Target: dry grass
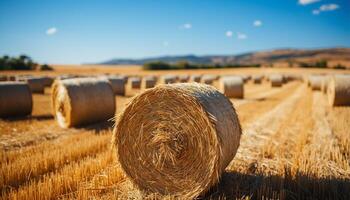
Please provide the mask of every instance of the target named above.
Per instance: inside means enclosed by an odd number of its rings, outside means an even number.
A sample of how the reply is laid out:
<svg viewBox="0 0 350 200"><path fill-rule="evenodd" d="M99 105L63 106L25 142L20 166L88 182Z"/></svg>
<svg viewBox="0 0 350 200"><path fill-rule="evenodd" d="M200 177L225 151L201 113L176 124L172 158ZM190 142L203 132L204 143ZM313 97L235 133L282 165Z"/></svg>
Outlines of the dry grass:
<svg viewBox="0 0 350 200"><path fill-rule="evenodd" d="M243 129L242 140L237 155L226 169L219 184L211 189L204 197L210 199L333 199L350 199L349 189L350 185L350 107L329 107L325 98L320 92L308 90L302 83L294 82L286 84L281 88L271 88L267 82L256 85L249 83L244 86L244 99L231 99L237 110ZM33 117L10 120L0 120L0 177L1 199L124 199L165 198L155 194L146 197L124 176L118 163L114 152L110 149L111 124L100 124L81 128L64 130L58 127L51 115L50 96L47 89L45 94L34 94ZM85 68L79 69L62 68L53 73L69 72L86 73L114 72L130 74L149 74L136 67L131 70L105 68L90 70ZM231 70L192 71L188 74L223 73L243 73L262 74L258 69ZM130 100L130 97L117 96L117 112L121 111ZM138 89L127 93L131 96L142 91ZM318 71L305 70L308 72L325 72L324 70ZM267 69L267 73L277 72ZM180 70L179 74L189 73ZM215 80L213 86L218 85ZM164 73L177 73L168 71Z"/></svg>

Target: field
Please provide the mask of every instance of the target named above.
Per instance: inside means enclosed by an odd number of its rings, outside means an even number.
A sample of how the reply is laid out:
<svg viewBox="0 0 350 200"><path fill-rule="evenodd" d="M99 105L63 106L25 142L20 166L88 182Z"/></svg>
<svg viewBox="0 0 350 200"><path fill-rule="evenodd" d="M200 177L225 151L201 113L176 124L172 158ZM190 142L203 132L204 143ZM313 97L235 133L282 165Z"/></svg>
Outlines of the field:
<svg viewBox="0 0 350 200"><path fill-rule="evenodd" d="M211 189L203 199L350 199L350 107L329 107L324 94L319 91L312 91L303 81L293 81L273 89L266 80L262 84L254 84L250 82L244 85L244 99L231 99L237 111L243 130L243 134L238 152L224 173L219 184ZM107 122L71 129L63 129L58 126L51 113L50 88L45 88L45 94L33 94L34 106L32 116L27 118L7 119L0 119L0 177L1 199L139 199L160 197L152 195L144 196L124 175L116 159L116 155L111 145L113 122ZM233 74L288 73L306 74L311 73L350 73L345 71L336 70L296 69L281 68L277 69L224 69L180 71L144 71L138 66L116 68L100 66L55 66L56 71L44 73L50 75L75 73L76 74L92 74L115 73L131 75L164 74ZM132 96L141 90L128 90L126 96L116 96L117 113L121 112ZM9 72L4 74L43 74L43 72Z"/></svg>

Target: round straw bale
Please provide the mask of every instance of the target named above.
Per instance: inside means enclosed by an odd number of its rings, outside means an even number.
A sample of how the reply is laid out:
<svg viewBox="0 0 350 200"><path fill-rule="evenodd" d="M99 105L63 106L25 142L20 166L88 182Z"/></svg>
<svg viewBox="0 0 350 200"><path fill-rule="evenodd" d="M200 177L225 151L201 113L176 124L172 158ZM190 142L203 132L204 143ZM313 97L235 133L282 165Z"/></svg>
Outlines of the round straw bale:
<svg viewBox="0 0 350 200"><path fill-rule="evenodd" d="M209 84L207 85L212 85L215 79L215 76L213 75L203 75L202 78L202 83Z"/></svg>
<svg viewBox="0 0 350 200"><path fill-rule="evenodd" d="M155 87L157 80L155 76L147 76L143 77L141 85L141 88L146 89Z"/></svg>
<svg viewBox="0 0 350 200"><path fill-rule="evenodd" d="M322 79L321 88L322 93L327 94L328 85L330 78L330 76L326 76Z"/></svg>
<svg viewBox="0 0 350 200"><path fill-rule="evenodd" d="M175 75L167 74L169 75L163 75L161 78L161 83L164 84L171 84L176 83L177 79L177 76Z"/></svg>
<svg viewBox="0 0 350 200"><path fill-rule="evenodd" d="M262 82L263 76L261 75L256 75L252 76L253 83L258 84L260 84Z"/></svg>
<svg viewBox="0 0 350 200"><path fill-rule="evenodd" d="M240 142L241 132L240 123L232 103L222 94L212 86L195 83L180 83L168 85L160 85L134 97L118 119L114 130L113 141L117 149L117 157L125 173L140 189L144 191L176 196L182 199L191 199L205 193L209 188L217 183L221 175L236 153Z"/></svg>
<svg viewBox="0 0 350 200"><path fill-rule="evenodd" d="M111 85L107 80L94 78L73 78L75 79L56 80L52 87L52 106L54 115L59 125L63 128L65 128L82 125L101 121L105 121L112 118L115 112L115 97Z"/></svg>
<svg viewBox="0 0 350 200"><path fill-rule="evenodd" d="M6 117L23 116L30 115L32 111L32 107L33 103L32 98L32 94L30 89L27 83L23 82L1 82L0 85L0 117Z"/></svg>
<svg viewBox="0 0 350 200"><path fill-rule="evenodd" d="M28 84L33 94L34 93L42 93L42 94L44 93L45 83L45 79L41 77L32 77L28 78L25 78L25 80Z"/></svg>
<svg viewBox="0 0 350 200"><path fill-rule="evenodd" d="M0 81L2 82L7 81L7 76L5 75L0 75Z"/></svg>
<svg viewBox="0 0 350 200"><path fill-rule="evenodd" d="M228 97L237 98L243 98L244 92L244 83L242 78L238 76L228 76L220 79L220 86L219 84L220 91Z"/></svg>
<svg viewBox="0 0 350 200"><path fill-rule="evenodd" d="M125 82L126 84L124 77L114 76L108 76L107 78L112 87L113 91L115 95L125 95Z"/></svg>
<svg viewBox="0 0 350 200"><path fill-rule="evenodd" d="M269 77L270 83L271 81L271 86L274 87L281 87L283 83L283 76L279 74L272 74L274 75L270 75Z"/></svg>
<svg viewBox="0 0 350 200"><path fill-rule="evenodd" d="M8 81L16 81L16 76L12 75L10 75L7 77Z"/></svg>
<svg viewBox="0 0 350 200"><path fill-rule="evenodd" d="M242 80L243 78L244 83L246 83L249 79L250 81L251 76L249 75L244 74L246 75L241 75Z"/></svg>
<svg viewBox="0 0 350 200"><path fill-rule="evenodd" d="M193 82L195 82L200 83L201 79L201 75L193 75L190 77L190 81Z"/></svg>
<svg viewBox="0 0 350 200"><path fill-rule="evenodd" d="M44 82L44 86L48 87L52 87L51 86L54 80L54 78L47 76L43 77L42 77Z"/></svg>
<svg viewBox="0 0 350 200"><path fill-rule="evenodd" d="M309 78L309 80L310 86L312 90L321 90L321 86L324 78L323 76L315 75L311 75Z"/></svg>
<svg viewBox="0 0 350 200"><path fill-rule="evenodd" d="M179 82L181 83L185 83L189 81L189 75L180 75L179 78Z"/></svg>
<svg viewBox="0 0 350 200"><path fill-rule="evenodd" d="M141 85L141 78L139 77L130 77L128 80L130 87L130 88L135 89L140 89Z"/></svg>
<svg viewBox="0 0 350 200"><path fill-rule="evenodd" d="M339 106L350 105L350 75L335 75L329 78L329 79L327 91L328 100L330 105L333 106Z"/></svg>

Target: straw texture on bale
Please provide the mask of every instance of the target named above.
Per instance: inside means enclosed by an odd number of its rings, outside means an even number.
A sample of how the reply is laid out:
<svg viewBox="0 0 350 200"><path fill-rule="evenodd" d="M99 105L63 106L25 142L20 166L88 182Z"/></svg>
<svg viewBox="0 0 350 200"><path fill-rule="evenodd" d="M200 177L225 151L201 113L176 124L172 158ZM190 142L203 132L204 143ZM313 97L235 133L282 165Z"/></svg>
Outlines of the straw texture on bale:
<svg viewBox="0 0 350 200"><path fill-rule="evenodd" d="M270 74L269 79L271 83L271 86L274 87L281 87L283 83L283 76L278 74L273 74L275 75L271 75Z"/></svg>
<svg viewBox="0 0 350 200"><path fill-rule="evenodd" d="M157 80L155 76L145 76L147 77L143 77L141 85L141 88L146 89L152 88L155 87Z"/></svg>
<svg viewBox="0 0 350 200"><path fill-rule="evenodd" d="M329 78L329 79L327 91L328 100L330 105L333 106L349 106L350 104L350 75L335 75Z"/></svg>
<svg viewBox="0 0 350 200"><path fill-rule="evenodd" d="M171 84L176 83L177 79L177 76L175 75L163 75L161 78L161 83L164 84Z"/></svg>
<svg viewBox="0 0 350 200"><path fill-rule="evenodd" d="M215 79L215 76L213 75L203 75L202 79L202 83L210 85L212 85Z"/></svg>
<svg viewBox="0 0 350 200"><path fill-rule="evenodd" d="M34 93L44 93L45 83L45 79L41 77L32 77L28 78L25 78L25 80L28 84L33 94Z"/></svg>
<svg viewBox="0 0 350 200"><path fill-rule="evenodd" d="M135 89L140 89L141 85L141 78L137 77L130 77L128 80L130 87L130 88Z"/></svg>
<svg viewBox="0 0 350 200"><path fill-rule="evenodd" d="M0 117L6 117L23 116L30 115L32 111L32 107L33 103L32 98L32 94L30 89L27 83L21 82L1 82L0 85Z"/></svg>
<svg viewBox="0 0 350 200"><path fill-rule="evenodd" d="M125 81L124 77L112 76L108 76L107 78L112 87L113 91L115 95L125 95Z"/></svg>
<svg viewBox="0 0 350 200"><path fill-rule="evenodd" d="M309 84L312 90L321 90L321 88L324 77L322 76L311 75L309 78Z"/></svg>
<svg viewBox="0 0 350 200"><path fill-rule="evenodd" d="M55 81L52 87L52 104L54 116L61 127L65 128L87 124L102 121L106 121L114 116L115 110L115 97L111 86L107 80L94 78L73 78L75 79L57 80Z"/></svg>
<svg viewBox="0 0 350 200"><path fill-rule="evenodd" d="M219 86L220 90L225 96L235 98L243 98L244 94L244 83L242 78L238 76L227 76L229 77L225 77L221 78Z"/></svg>
<svg viewBox="0 0 350 200"><path fill-rule="evenodd" d="M195 82L200 83L201 79L201 75L193 75L190 77L190 81L193 82Z"/></svg>
<svg viewBox="0 0 350 200"><path fill-rule="evenodd" d="M117 157L125 173L141 190L179 197L183 199L190 199L205 193L209 188L217 183L220 176L235 155L240 142L241 132L240 123L232 103L222 94L212 86L195 83L179 83L168 85L160 85L145 92L133 98L122 114L118 118L113 136L113 141L117 149Z"/></svg>

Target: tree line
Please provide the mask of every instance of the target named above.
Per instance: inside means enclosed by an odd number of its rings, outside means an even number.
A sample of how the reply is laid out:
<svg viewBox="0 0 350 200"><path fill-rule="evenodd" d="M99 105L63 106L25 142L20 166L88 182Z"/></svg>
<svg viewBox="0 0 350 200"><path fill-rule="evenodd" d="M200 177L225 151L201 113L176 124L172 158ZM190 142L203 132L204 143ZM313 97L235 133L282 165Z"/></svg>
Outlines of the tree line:
<svg viewBox="0 0 350 200"><path fill-rule="evenodd" d="M25 55L20 55L17 57L12 57L5 55L1 57L0 58L0 70L52 70L52 67L46 64L43 64L41 65L33 61L29 56Z"/></svg>

